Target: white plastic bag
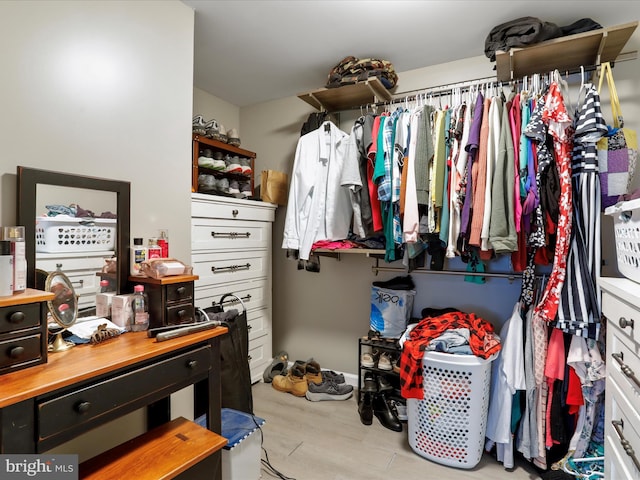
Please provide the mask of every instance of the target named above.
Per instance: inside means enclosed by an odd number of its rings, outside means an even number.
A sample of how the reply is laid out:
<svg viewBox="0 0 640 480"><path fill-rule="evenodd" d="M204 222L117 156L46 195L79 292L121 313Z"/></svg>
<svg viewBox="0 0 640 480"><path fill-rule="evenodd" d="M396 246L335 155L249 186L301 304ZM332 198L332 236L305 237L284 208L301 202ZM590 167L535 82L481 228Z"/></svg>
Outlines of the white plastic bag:
<svg viewBox="0 0 640 480"><path fill-rule="evenodd" d="M395 290L372 286L371 297L370 329L380 333L382 337L393 338L399 338L406 329L412 311L415 294L415 290Z"/></svg>

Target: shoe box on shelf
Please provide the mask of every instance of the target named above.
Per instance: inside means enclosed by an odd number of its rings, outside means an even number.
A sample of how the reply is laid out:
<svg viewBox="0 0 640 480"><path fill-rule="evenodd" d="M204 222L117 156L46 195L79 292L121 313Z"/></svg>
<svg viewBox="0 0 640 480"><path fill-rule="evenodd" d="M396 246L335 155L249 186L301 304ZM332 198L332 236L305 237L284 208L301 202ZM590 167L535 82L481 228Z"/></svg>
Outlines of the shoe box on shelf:
<svg viewBox="0 0 640 480"><path fill-rule="evenodd" d="M358 380L358 407L361 420L364 425L371 425L373 416L379 419L382 425L393 431L402 431L402 422L406 421L406 402L400 394L399 360L401 351L397 339L368 335L370 336L360 338L358 352L359 357Z"/></svg>
<svg viewBox="0 0 640 480"><path fill-rule="evenodd" d="M254 196L254 172L256 153L238 147L220 140L214 139L198 133L193 133L192 162L192 193L202 193L239 198L250 198Z"/></svg>

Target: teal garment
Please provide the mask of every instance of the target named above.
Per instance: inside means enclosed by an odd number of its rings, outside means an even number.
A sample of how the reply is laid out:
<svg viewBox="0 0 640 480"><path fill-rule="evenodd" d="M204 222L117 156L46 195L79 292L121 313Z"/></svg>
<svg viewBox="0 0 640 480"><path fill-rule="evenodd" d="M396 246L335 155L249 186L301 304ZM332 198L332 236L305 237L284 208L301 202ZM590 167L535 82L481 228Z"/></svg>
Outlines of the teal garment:
<svg viewBox="0 0 640 480"><path fill-rule="evenodd" d="M386 116L380 116L379 128L377 138L377 149L375 157L374 168L372 180L374 184L380 183L380 180L384 178L385 174L384 149L384 124L388 117Z"/></svg>
<svg viewBox="0 0 640 480"><path fill-rule="evenodd" d="M520 196L522 199L527 198L528 186L532 180L528 178L528 160L531 150L530 148L531 140L524 132L524 127L529 124L530 116L530 110L529 101L524 101L522 107L521 113L522 121L521 125L523 126L520 140L519 163L520 187Z"/></svg>
<svg viewBox="0 0 640 480"><path fill-rule="evenodd" d="M446 249L448 240L449 224L449 194L450 172L450 166L449 158L451 150L451 145L453 141L452 133L455 128L455 124L451 126L452 114L451 109L446 110L445 125L445 159L444 186L442 196L442 209L441 213L439 238L444 244Z"/></svg>

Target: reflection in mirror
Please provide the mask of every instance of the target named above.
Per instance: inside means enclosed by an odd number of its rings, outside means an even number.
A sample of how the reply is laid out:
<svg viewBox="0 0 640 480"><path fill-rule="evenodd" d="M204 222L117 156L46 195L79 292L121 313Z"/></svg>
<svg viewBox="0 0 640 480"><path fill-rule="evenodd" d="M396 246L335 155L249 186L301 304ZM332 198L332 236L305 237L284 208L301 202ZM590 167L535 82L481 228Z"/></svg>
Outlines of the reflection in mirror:
<svg viewBox="0 0 640 480"><path fill-rule="evenodd" d="M48 272L60 270L69 278L78 296L78 319L96 314L96 294L99 290L100 280L107 276L110 284L115 285L116 273L101 273L108 263L115 255L117 197L114 192L105 192L73 187L64 187L53 185L36 185L36 268Z"/></svg>
<svg viewBox="0 0 640 480"><path fill-rule="evenodd" d="M130 183L121 181L42 170L18 166L18 203L17 220L19 225L25 225L27 272L27 287L38 288L36 281L36 270L54 271L59 269L70 278L72 285L80 296L80 307L89 316L95 312L95 300L91 300L98 291L100 280L107 275L117 293L122 293L128 277L128 261L130 202ZM58 216L45 218L45 223L36 223L37 217L47 213L47 205L69 206L74 205L99 216L110 211L116 218L87 218L84 211L82 217L71 219ZM115 255L117 261L108 263L113 267L110 274L101 273L102 267ZM53 236L50 241L45 235Z"/></svg>
<svg viewBox="0 0 640 480"><path fill-rule="evenodd" d="M76 293L72 285L70 280L64 273L57 271L48 275L45 286L45 290L54 294L54 298L47 301L48 308L52 318L58 326L63 328L56 333L53 343L48 346L49 352L55 352L67 350L75 345L74 343L63 339L62 333L76 322L78 309L78 303Z"/></svg>

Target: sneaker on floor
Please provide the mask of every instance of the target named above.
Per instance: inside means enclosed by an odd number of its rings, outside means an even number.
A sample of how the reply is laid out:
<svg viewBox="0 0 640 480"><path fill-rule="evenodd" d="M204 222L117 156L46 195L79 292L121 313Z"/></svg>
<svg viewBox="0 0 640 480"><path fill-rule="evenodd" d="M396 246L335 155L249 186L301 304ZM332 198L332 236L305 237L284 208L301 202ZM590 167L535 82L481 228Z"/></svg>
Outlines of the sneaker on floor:
<svg viewBox="0 0 640 480"><path fill-rule="evenodd" d="M227 143L234 146L239 147L240 145L240 140L238 132L238 130L234 128L231 128L227 133L227 139L228 137Z"/></svg>
<svg viewBox="0 0 640 480"><path fill-rule="evenodd" d="M351 397L353 393L353 386L345 384L337 384L329 379L325 379L320 383L309 383L307 391L305 395L309 401L345 400Z"/></svg>
<svg viewBox="0 0 640 480"><path fill-rule="evenodd" d="M333 381L337 384L341 384L346 383L345 377L342 373L338 373L334 371L327 370L321 370L322 376L323 379L328 379Z"/></svg>
<svg viewBox="0 0 640 480"><path fill-rule="evenodd" d="M193 117L192 124L192 132L199 135L206 135L206 128L204 119L202 115L197 115Z"/></svg>
<svg viewBox="0 0 640 480"><path fill-rule="evenodd" d="M281 392L290 393L295 396L302 397L305 395L308 390L308 386L305 374L304 369L301 365L295 365L295 363L286 375L277 375L273 378L272 383L273 388Z"/></svg>

